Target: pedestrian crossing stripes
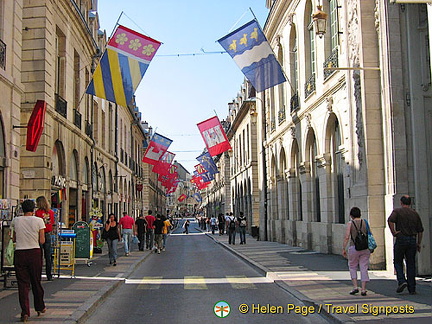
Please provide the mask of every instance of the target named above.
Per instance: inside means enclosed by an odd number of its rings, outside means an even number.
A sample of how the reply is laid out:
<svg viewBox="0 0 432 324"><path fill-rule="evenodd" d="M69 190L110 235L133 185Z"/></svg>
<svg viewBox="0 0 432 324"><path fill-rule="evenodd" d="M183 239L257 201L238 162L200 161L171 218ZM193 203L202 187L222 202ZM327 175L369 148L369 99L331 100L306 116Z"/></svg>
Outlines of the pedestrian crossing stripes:
<svg viewBox="0 0 432 324"><path fill-rule="evenodd" d="M163 285L183 285L186 290L197 290L208 289L208 285L225 284L230 284L233 289L257 289L256 284L260 284L273 283L274 281L272 278L264 277L229 276L221 278L208 278L201 276L186 276L183 278L166 278L155 276L151 277L145 277L141 279L125 279L125 284L131 284L138 285L138 289L159 289Z"/></svg>

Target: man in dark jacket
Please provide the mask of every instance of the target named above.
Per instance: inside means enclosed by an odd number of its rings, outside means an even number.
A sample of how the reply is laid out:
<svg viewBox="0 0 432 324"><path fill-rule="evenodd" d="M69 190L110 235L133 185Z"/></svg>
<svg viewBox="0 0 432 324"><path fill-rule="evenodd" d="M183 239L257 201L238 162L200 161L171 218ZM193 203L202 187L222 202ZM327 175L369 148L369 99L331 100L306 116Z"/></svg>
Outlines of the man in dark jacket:
<svg viewBox="0 0 432 324"><path fill-rule="evenodd" d="M394 209L388 219L388 224L392 234L396 239L394 245L394 264L396 272L398 284L396 292L400 293L407 287L410 294L416 294L416 284L415 280L416 270L415 260L416 252L420 252L423 232L424 231L420 217L416 211L411 208L411 198L407 195L400 197L401 207ZM405 276L403 266L404 257L406 261L406 279Z"/></svg>

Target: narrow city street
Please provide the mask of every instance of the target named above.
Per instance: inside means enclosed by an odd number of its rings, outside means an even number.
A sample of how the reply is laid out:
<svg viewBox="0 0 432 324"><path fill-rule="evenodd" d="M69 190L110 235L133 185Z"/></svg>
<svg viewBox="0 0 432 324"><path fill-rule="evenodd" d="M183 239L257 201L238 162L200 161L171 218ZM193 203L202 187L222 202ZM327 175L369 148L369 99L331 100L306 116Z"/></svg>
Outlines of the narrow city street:
<svg viewBox="0 0 432 324"><path fill-rule="evenodd" d="M152 254L96 309L86 323L131 323L145 321L164 323L189 323L193 322L220 323L221 319L214 314L214 307L217 302L224 301L230 305L230 312L226 320L230 322L265 323L284 323L288 321L296 323L325 323L326 321L317 314L302 315L294 312L301 309L306 310L306 306L242 260L202 233L194 229L197 225L192 221L189 234L183 234L183 228L179 228L168 238L166 251L159 254ZM282 306L271 310L267 305ZM238 309L242 305L243 315ZM288 305L293 308L288 312ZM247 312L245 304L250 308Z"/></svg>

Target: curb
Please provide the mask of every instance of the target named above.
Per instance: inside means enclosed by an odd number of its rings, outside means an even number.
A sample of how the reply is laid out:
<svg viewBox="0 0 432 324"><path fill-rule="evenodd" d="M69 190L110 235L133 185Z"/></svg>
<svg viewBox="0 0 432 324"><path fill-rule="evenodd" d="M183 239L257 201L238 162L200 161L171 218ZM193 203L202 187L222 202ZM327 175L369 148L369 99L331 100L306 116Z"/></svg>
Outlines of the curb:
<svg viewBox="0 0 432 324"><path fill-rule="evenodd" d="M274 283L297 299L303 303L308 306L314 306L315 309L318 309L320 305L315 302L315 301L308 298L297 290L291 287L282 280L280 280L276 274L270 274L269 269L246 256L237 251L233 249L229 246L221 242L206 232L205 235L213 240L232 253L241 258L249 264L267 277L271 277L274 281ZM333 323L355 323L350 317L346 315L332 314L322 310L320 313L322 316Z"/></svg>
<svg viewBox="0 0 432 324"><path fill-rule="evenodd" d="M105 286L100 289L97 293L87 300L73 313L67 318L62 322L65 323L71 324L74 323L84 323L86 319L88 319L96 308L113 292L116 290L123 281L115 280L117 281L107 283ZM129 277L135 269L151 255L151 251L141 258L134 262L124 274L125 278Z"/></svg>

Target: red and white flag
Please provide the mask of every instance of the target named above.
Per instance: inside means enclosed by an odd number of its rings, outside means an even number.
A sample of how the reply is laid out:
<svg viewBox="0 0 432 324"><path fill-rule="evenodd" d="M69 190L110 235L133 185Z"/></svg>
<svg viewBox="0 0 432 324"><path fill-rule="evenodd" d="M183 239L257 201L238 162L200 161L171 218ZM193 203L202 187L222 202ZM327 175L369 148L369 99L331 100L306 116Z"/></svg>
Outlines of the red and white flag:
<svg viewBox="0 0 432 324"><path fill-rule="evenodd" d="M152 171L159 174L164 175L169 175L171 163L173 162L175 155L174 153L167 151L166 151L162 157L158 162L158 163L154 165Z"/></svg>
<svg viewBox="0 0 432 324"><path fill-rule="evenodd" d="M148 163L149 164L156 165L168 149L168 148L172 142L172 140L165 137L157 133L154 133L147 149L142 160L142 162Z"/></svg>
<svg viewBox="0 0 432 324"><path fill-rule="evenodd" d="M211 156L215 156L232 149L225 132L217 116L216 116L202 122L197 125L200 131L208 151Z"/></svg>

